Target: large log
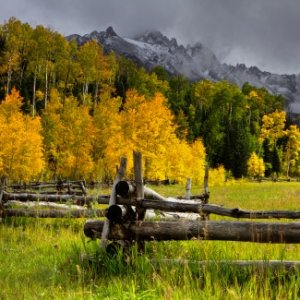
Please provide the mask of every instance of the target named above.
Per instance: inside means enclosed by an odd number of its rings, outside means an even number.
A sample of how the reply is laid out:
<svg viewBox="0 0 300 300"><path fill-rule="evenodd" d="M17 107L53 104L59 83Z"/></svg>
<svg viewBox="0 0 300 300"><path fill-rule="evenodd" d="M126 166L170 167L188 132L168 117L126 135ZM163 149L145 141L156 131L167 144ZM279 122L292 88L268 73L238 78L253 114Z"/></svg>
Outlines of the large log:
<svg viewBox="0 0 300 300"><path fill-rule="evenodd" d="M104 217L106 211L104 210L96 209L98 210L92 209L84 209L86 210L78 209L80 210L73 209L69 210L63 209L41 210L31 209L4 209L2 213L2 217L25 217L48 218L83 218L100 217Z"/></svg>
<svg viewBox="0 0 300 300"><path fill-rule="evenodd" d="M136 224L134 223L126 227L119 224L111 224L111 229L107 239L114 240L135 240L137 236L139 240L156 240L160 241L165 240L192 240L190 239L211 240L242 241L264 243L300 243L300 223L283 223L253 222L207 221L166 221L162 222L144 222ZM100 238L104 222L97 220L89 220L85 223L84 232L87 237L96 238Z"/></svg>

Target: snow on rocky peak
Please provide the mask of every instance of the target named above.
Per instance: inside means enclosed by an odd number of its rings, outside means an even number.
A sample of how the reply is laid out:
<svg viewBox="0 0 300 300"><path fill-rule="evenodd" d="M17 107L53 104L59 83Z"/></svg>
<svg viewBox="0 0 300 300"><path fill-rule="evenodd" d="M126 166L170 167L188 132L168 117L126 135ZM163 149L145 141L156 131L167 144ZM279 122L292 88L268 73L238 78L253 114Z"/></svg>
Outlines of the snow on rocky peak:
<svg viewBox="0 0 300 300"><path fill-rule="evenodd" d="M149 31L137 36L132 39L120 37L111 26L104 31L99 32L94 31L89 34L82 36L75 34L67 37L68 40L74 39L80 45L92 39L94 39L101 43L106 52L113 51L130 59L149 70L159 64L163 67L172 75L182 74L192 81L207 79L216 81L221 80L227 80L241 86L246 82L258 87L264 87L274 94L281 94L285 97L287 109L295 113L300 113L300 75L279 75L261 71L255 66L248 68L244 64L240 64L233 66L225 64L221 64L215 55L211 50L201 43L185 47L178 44L175 38L170 39L158 31Z"/></svg>

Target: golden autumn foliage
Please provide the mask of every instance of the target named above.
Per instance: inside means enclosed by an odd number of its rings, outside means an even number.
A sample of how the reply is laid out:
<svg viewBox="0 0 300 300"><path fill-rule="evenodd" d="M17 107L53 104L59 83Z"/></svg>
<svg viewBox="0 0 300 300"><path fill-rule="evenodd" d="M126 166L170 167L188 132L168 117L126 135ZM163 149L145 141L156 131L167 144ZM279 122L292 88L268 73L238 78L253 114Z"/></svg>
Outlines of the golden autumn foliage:
<svg viewBox="0 0 300 300"><path fill-rule="evenodd" d="M221 186L225 184L226 180L226 171L223 165L220 165L219 167L212 169L209 170L209 186Z"/></svg>
<svg viewBox="0 0 300 300"><path fill-rule="evenodd" d="M286 119L286 113L283 111L276 111L272 113L267 115L264 115L262 119L262 124L260 138L261 142L265 139L267 138L272 142L276 144L277 139L282 138L285 134L284 130Z"/></svg>
<svg viewBox="0 0 300 300"><path fill-rule="evenodd" d="M300 147L300 133L299 128L295 125L291 125L285 132L288 139L287 141L286 148L285 157L286 173L288 178L289 174L290 168L295 166L297 162L299 157Z"/></svg>
<svg viewBox="0 0 300 300"><path fill-rule="evenodd" d="M144 174L145 178L158 179L163 179L168 178L180 181L185 181L188 176L192 177L194 181L203 180L205 156L205 149L200 139L190 146L186 141L182 141L177 138L175 133L176 127L173 122L173 117L170 110L166 107L166 99L159 93L155 94L152 98L146 98L140 95L134 90L129 90L126 96L126 101L120 113L121 103L121 98L102 99L95 109L94 116L94 122L96 130L95 154L96 160L95 170L98 175L112 177L115 171L115 167L119 162L121 156L126 156L128 160L127 175L133 176L133 164L132 153L134 150L139 151L143 154Z"/></svg>
<svg viewBox="0 0 300 300"><path fill-rule="evenodd" d="M24 181L26 182L38 176L43 170L45 166L43 156L43 142L41 132L41 126L40 117L32 118L21 113L22 99L17 91L13 89L10 95L7 95L4 101L0 105L0 174L2 178L8 178L13 181Z"/></svg>
<svg viewBox="0 0 300 300"><path fill-rule="evenodd" d="M84 106L78 106L78 101L72 97L65 98L63 106L59 95L56 90L52 90L49 103L44 112L43 119L45 141L45 145L48 156L48 165L51 170L56 176L60 176L66 178L75 178L89 177L93 169L92 150L92 142L94 135L94 128L88 107Z"/></svg>
<svg viewBox="0 0 300 300"><path fill-rule="evenodd" d="M250 157L247 163L248 165L248 175L252 177L264 177L265 167L263 159L258 156L253 152Z"/></svg>
<svg viewBox="0 0 300 300"><path fill-rule="evenodd" d="M119 97L114 98L102 97L100 102L97 105L94 110L93 123L94 121L95 132L93 144L93 151L94 167L93 174L94 178L99 180L108 178L114 175L115 167L119 162L119 158L123 155L125 155L122 151L126 150L121 148L125 146L121 139L122 130L121 123L121 119L119 111L123 100Z"/></svg>

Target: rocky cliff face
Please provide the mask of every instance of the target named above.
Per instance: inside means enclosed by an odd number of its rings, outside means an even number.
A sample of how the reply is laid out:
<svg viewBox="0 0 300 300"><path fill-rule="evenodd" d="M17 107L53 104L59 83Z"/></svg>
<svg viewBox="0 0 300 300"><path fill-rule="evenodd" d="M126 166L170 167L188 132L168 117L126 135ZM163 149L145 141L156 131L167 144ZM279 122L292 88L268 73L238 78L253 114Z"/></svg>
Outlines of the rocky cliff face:
<svg viewBox="0 0 300 300"><path fill-rule="evenodd" d="M220 63L220 62L212 51L200 43L190 46L185 47L177 43L176 39L170 39L162 34L158 31L147 32L138 36L133 39L124 38L119 36L111 26L105 31L98 32L94 31L89 34L82 36L75 34L67 37L68 40L75 39L78 44L82 44L92 39L97 40L104 48L106 52L113 51L119 55L123 55L137 63L137 64L149 69L158 65L163 66L171 75L181 74L193 81L207 79L215 81L220 80L227 80L241 86L246 82L258 87L264 87L274 94L281 94L285 97L287 110L294 113L300 113L300 75L286 75L274 74L259 70L256 66L248 68L242 64L234 66Z"/></svg>

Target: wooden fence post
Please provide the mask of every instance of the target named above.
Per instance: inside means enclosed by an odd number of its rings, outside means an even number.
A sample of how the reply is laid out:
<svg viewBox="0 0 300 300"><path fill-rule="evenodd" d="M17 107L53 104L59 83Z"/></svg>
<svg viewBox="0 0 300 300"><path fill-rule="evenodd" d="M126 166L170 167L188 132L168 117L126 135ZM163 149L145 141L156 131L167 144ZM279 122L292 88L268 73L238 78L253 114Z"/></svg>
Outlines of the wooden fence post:
<svg viewBox="0 0 300 300"><path fill-rule="evenodd" d="M207 194L209 193L208 183L209 177L209 165L208 162L205 169L204 184L204 193Z"/></svg>
<svg viewBox="0 0 300 300"><path fill-rule="evenodd" d="M124 157L122 157L120 162L120 166L117 171L116 175L112 188L109 202L109 206L117 204L116 203L116 186L119 181L124 177L126 169L127 161L128 160ZM101 239L100 248L106 248L107 244L107 238L109 233L110 227L110 223L109 219L106 219L104 223L103 230L102 229Z"/></svg>
<svg viewBox="0 0 300 300"><path fill-rule="evenodd" d="M204 195L208 196L204 199L203 203L206 204L208 203L209 193L208 183L209 177L209 165L208 162L205 169L204 184ZM203 213L202 215L201 213L201 219L204 220L209 220L209 214L207 214Z"/></svg>
<svg viewBox="0 0 300 300"><path fill-rule="evenodd" d="M190 200L191 194L191 188L192 182L191 178L187 178L186 187L186 193L185 198L188 200Z"/></svg>
<svg viewBox="0 0 300 300"><path fill-rule="evenodd" d="M142 220L144 219L146 210L145 209L140 207L141 202L144 198L144 185L143 180L142 161L142 154L139 152L134 151L133 153L134 167L134 172L136 189L136 193L137 207L136 205L137 218L138 220Z"/></svg>

